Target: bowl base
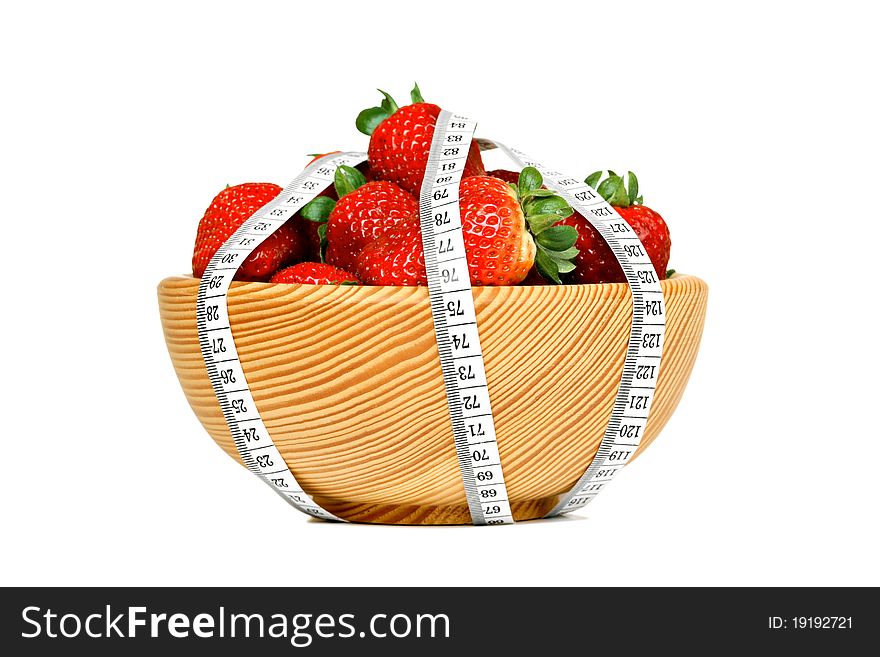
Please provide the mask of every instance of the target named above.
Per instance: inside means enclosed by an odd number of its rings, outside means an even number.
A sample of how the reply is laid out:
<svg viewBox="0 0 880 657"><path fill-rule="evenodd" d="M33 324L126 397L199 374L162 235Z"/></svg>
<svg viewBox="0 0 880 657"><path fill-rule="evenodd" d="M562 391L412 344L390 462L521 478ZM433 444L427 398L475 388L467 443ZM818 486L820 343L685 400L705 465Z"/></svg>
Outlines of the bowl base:
<svg viewBox="0 0 880 657"><path fill-rule="evenodd" d="M471 525L472 521L467 504L440 505L436 506L422 505L359 504L322 499L319 495L315 500L326 509L339 517L354 523L362 523L396 525ZM511 506L515 522L543 518L559 501L558 495L538 499L513 502Z"/></svg>

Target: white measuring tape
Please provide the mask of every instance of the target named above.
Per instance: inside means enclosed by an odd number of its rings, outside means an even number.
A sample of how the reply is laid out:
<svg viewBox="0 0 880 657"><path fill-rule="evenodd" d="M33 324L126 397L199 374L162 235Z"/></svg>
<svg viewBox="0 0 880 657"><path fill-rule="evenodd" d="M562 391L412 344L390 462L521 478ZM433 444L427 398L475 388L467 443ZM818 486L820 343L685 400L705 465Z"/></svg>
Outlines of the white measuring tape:
<svg viewBox="0 0 880 657"><path fill-rule="evenodd" d="M513 520L498 449L474 307L459 210L459 187L476 122L442 110L437 120L420 197L420 219L431 307L454 439L469 509L473 524L510 524ZM298 510L323 519L342 520L318 505L298 483L274 443L259 414L237 354L228 316L228 290L235 273L247 257L301 208L331 184L338 165L356 166L367 158L364 153L350 152L327 156L308 166L281 194L247 220L213 256L200 281L197 304L197 322L200 344L210 379L239 454L244 464ZM596 191L584 183L548 168L499 142L480 140L482 148L499 148L521 167L532 166L540 171L547 187L557 192L595 227L619 261L632 292L633 313L623 372L607 429L596 455L584 474L545 517L567 513L587 505L627 463L641 444L657 381L665 332L665 305L658 275L636 233Z"/></svg>
<svg viewBox="0 0 880 657"><path fill-rule="evenodd" d="M596 455L585 472L570 491L564 495L546 517L567 513L587 505L601 491L632 457L641 443L656 388L665 333L665 305L658 275L643 245L633 229L594 189L585 183L544 166L521 152L499 143L484 140L484 145L494 145L504 152L521 167L533 166L543 175L545 185L564 198L572 208L585 217L607 243L621 266L631 290L633 303L633 316L622 375L609 423Z"/></svg>
<svg viewBox="0 0 880 657"><path fill-rule="evenodd" d="M454 439L467 500L473 524L507 524L513 522L498 449L474 307L473 295L465 249L459 205L459 187L476 125L472 120L442 110L437 119L420 197L420 222L431 307Z"/></svg>
<svg viewBox="0 0 880 657"><path fill-rule="evenodd" d="M342 520L318 505L300 486L272 439L260 415L248 385L235 345L228 314L228 290L236 272L251 253L300 209L332 183L336 169L341 165L355 166L366 159L366 153L349 152L324 157L310 165L275 198L243 223L212 257L200 281L197 300L197 323L200 345L210 380L237 450L246 467L297 509L309 515L330 520Z"/></svg>

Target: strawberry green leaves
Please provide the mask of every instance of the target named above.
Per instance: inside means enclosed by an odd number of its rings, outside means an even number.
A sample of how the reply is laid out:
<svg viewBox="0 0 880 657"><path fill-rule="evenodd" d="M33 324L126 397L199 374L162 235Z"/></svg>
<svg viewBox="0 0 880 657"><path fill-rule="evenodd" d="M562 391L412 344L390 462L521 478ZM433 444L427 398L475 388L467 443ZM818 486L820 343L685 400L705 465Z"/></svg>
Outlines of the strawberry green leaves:
<svg viewBox="0 0 880 657"><path fill-rule="evenodd" d="M639 189L638 180L635 174L631 170L628 174L628 195L629 205L641 204L642 200L638 193Z"/></svg>
<svg viewBox="0 0 880 657"><path fill-rule="evenodd" d="M558 284L562 282L559 274L569 273L576 267L571 261L579 252L574 246L578 236L576 228L566 225L556 225L558 221L572 215L573 211L565 200L550 190L542 189L543 179L539 171L533 167L526 167L521 172L515 189L525 216L529 231L533 236L537 247L535 263L540 273L545 277Z"/></svg>
<svg viewBox="0 0 880 657"><path fill-rule="evenodd" d="M326 222L330 213L335 205L335 201L329 197L319 196L314 199L301 208L300 215L305 219L316 222Z"/></svg>
<svg viewBox="0 0 880 657"><path fill-rule="evenodd" d="M521 199L525 198L532 192L539 191L543 184L542 176L535 167L526 167L520 172L517 187Z"/></svg>
<svg viewBox="0 0 880 657"><path fill-rule="evenodd" d="M584 182L591 187L595 189L597 184L603 175L603 171L596 171L591 174L586 178Z"/></svg>
<svg viewBox="0 0 880 657"><path fill-rule="evenodd" d="M382 121L386 119L396 112L399 108L395 100L385 91L379 89L379 91L384 97L379 106L368 108L360 112L357 117L355 122L357 129L365 135L370 136Z"/></svg>
<svg viewBox="0 0 880 657"><path fill-rule="evenodd" d="M422 103L426 102L422 96L419 87L417 83L414 83L414 87L410 93L411 99L413 104Z"/></svg>
<svg viewBox="0 0 880 657"><path fill-rule="evenodd" d="M611 205L617 207L627 207L629 204L628 196L623 179L615 174L604 180L599 185L597 190L602 197Z"/></svg>
<svg viewBox="0 0 880 657"><path fill-rule="evenodd" d="M381 103L380 108L386 112L389 116L398 110L399 108L395 100L386 92L380 89L377 90L383 94L384 98Z"/></svg>
<svg viewBox="0 0 880 657"><path fill-rule="evenodd" d="M591 174L585 179L585 183L592 187L611 205L615 207L628 207L634 205L642 205L643 197L639 195L639 184L636 175L631 171L627 173L627 182L625 183L623 177L608 169L608 178L601 181L604 171L597 171Z"/></svg>
<svg viewBox="0 0 880 657"><path fill-rule="evenodd" d="M393 97L385 91L377 89L384 97L379 106L365 109L360 112L357 117L355 123L358 130L367 136L371 136L380 123L395 113L399 108ZM414 83L414 87L410 93L412 104L425 103L417 83Z"/></svg>
<svg viewBox="0 0 880 657"><path fill-rule="evenodd" d="M550 251L562 254L567 250L573 247L577 237L577 232L574 227L566 225L559 225L548 228L539 233L536 238L536 242ZM576 251L571 255L576 255Z"/></svg>
<svg viewBox="0 0 880 657"><path fill-rule="evenodd" d="M380 107L373 107L361 111L358 115L355 123L358 130L365 135L370 136L382 121L383 121L391 115Z"/></svg>
<svg viewBox="0 0 880 657"><path fill-rule="evenodd" d="M537 236L554 225L560 220L571 215L572 211L567 202L559 196L554 196L551 191L551 196L542 195L525 202L523 206L524 212L530 231L533 235ZM540 190L545 192L550 190Z"/></svg>
<svg viewBox="0 0 880 657"><path fill-rule="evenodd" d="M358 170L352 167L345 165L340 165L337 169L334 176L334 186L338 197L341 198L347 194L357 189L366 183L364 175Z"/></svg>

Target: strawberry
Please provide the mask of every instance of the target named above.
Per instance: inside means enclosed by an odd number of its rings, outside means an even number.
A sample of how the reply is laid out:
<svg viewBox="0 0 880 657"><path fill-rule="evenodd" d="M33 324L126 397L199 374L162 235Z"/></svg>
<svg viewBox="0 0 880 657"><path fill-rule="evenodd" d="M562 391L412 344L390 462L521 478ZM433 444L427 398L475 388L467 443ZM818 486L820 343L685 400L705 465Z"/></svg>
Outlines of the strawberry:
<svg viewBox="0 0 880 657"><path fill-rule="evenodd" d="M269 281L273 283L322 285L341 284L359 284L357 278L346 271L325 263L303 262L276 272Z"/></svg>
<svg viewBox="0 0 880 657"><path fill-rule="evenodd" d="M326 262L350 271L355 269L357 256L365 245L392 228L403 219L418 217L420 207L415 199L395 184L384 181L366 182L364 175L356 169L344 165L337 168L333 185L340 201L334 202L331 198L321 197L315 199L301 210L302 216L314 223L321 224L318 230L327 243Z"/></svg>
<svg viewBox="0 0 880 657"><path fill-rule="evenodd" d="M249 218L258 210L276 197L283 189L277 185L268 183L246 183L225 188L214 199L199 222L192 261L194 277L201 277L210 260L221 245ZM266 280L280 267L301 258L304 252L304 240L292 222L287 222L259 246L242 264L235 277L240 280Z"/></svg>
<svg viewBox="0 0 880 657"><path fill-rule="evenodd" d="M525 286L540 285L550 285L554 282L549 280L539 273L537 267L533 266L524 280L520 284ZM487 175L498 178L512 184L517 184L520 173L515 171L503 169L498 169L487 172ZM562 225L563 220L556 223Z"/></svg>
<svg viewBox="0 0 880 657"><path fill-rule="evenodd" d="M657 212L642 204L637 178L633 172L628 173L628 189L622 177L609 170L609 177L596 186L604 173L600 171L590 175L585 182L596 189L606 199L638 235L655 269L659 279L665 278L669 259L671 242L668 228L664 220ZM578 235L575 245L580 253L574 258L575 268L568 279L574 283L602 283L625 282L625 276L613 253L599 234L581 214L576 213L558 223L576 228Z"/></svg>
<svg viewBox="0 0 880 657"><path fill-rule="evenodd" d="M381 237L366 245L358 256L356 272L359 278L367 284L393 286L415 286L427 284L424 256L422 247L420 226L417 220L411 219L405 221Z"/></svg>
<svg viewBox="0 0 880 657"><path fill-rule="evenodd" d="M371 137L368 150L368 158L372 171L377 178L395 183L411 194L419 194L427 162L436 121L441 110L439 106L424 102L417 84L411 92L412 104L400 108L389 94L379 90L385 97L380 106L363 110L357 117L356 126L363 133ZM472 139L464 169L464 177L486 174L476 141Z"/></svg>
<svg viewBox="0 0 880 657"><path fill-rule="evenodd" d="M560 219L569 215L571 210L563 199L541 188L542 180L538 171L530 167L521 172L516 187L491 176L476 176L463 179L460 185L460 210L470 278L472 285L516 285L524 279L535 261L546 275L558 281L558 274L573 269L570 259L578 253L572 247L578 234L572 227L554 225ZM418 220L414 219L405 222L363 248L357 260L357 274L365 283L377 285L426 285L425 263Z"/></svg>
<svg viewBox="0 0 880 657"><path fill-rule="evenodd" d="M322 238L323 233L321 229L322 221L311 221L305 218L300 210L294 217L293 221L305 239L305 249L304 260L318 261L323 259ZM373 179L368 162L363 162L356 167L363 175L367 183ZM335 202L339 199L335 189L332 185L322 191L319 196L328 198ZM332 151L326 154L313 154L309 156L313 158L308 164L310 165L320 158L341 151Z"/></svg>

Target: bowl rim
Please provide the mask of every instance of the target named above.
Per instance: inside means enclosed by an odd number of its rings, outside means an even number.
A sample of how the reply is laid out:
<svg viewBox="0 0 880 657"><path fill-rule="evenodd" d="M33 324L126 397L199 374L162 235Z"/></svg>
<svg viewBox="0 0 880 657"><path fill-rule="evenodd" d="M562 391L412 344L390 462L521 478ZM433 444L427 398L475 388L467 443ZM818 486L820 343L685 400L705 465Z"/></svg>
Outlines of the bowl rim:
<svg viewBox="0 0 880 657"><path fill-rule="evenodd" d="M294 283L275 283L256 281L233 281L229 290L238 290L246 287L253 290L265 290L282 287L292 290L300 290L334 288L349 294L374 294L379 290L392 291L397 294L408 294L419 297L428 295L428 286L382 286L360 285L318 285ZM622 288L629 288L628 283L618 283L543 285L473 286L472 289L480 294L493 296L509 294L514 290L558 290L592 288L617 292ZM707 289L708 286L704 280L694 275L677 273L660 281L661 286L665 287L672 283L679 283L687 281L698 283L697 287ZM160 289L170 282L181 283L195 283L201 279L190 274L167 276L159 284Z"/></svg>

